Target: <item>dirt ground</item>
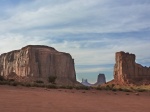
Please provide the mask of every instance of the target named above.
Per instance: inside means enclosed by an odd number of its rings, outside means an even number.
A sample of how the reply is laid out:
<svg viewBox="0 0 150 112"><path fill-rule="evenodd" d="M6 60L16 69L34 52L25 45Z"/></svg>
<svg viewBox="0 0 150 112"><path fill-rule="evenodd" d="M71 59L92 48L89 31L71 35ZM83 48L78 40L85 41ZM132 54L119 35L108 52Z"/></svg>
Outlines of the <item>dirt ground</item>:
<svg viewBox="0 0 150 112"><path fill-rule="evenodd" d="M55 89L35 88L30 88L18 86L16 87L4 86L0 86L0 112L150 112L150 93L146 92L139 93L139 95L135 95L135 93L131 93L127 94L126 92L116 92L116 93L111 91L85 90L75 90Z"/></svg>

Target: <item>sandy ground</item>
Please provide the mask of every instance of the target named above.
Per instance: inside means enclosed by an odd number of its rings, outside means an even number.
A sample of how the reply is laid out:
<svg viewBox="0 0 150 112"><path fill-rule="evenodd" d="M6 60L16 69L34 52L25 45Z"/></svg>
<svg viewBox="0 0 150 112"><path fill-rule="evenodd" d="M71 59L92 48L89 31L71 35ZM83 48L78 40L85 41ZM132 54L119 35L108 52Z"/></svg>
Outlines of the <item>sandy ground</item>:
<svg viewBox="0 0 150 112"><path fill-rule="evenodd" d="M0 112L150 112L150 93L146 92L142 93L139 93L139 96L135 95L135 93L129 93L129 95L128 96L126 92L116 92L116 95L114 92L108 91L104 91L90 90L86 91L82 90L76 90L54 89L34 88L30 88L18 86L19 87L0 86Z"/></svg>

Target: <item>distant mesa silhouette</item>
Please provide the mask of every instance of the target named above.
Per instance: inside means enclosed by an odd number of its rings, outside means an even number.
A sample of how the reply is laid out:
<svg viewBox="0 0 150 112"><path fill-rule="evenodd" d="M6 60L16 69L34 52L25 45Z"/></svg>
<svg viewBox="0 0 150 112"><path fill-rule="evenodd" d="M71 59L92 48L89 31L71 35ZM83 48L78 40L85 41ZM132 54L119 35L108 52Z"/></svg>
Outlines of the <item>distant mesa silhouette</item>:
<svg viewBox="0 0 150 112"><path fill-rule="evenodd" d="M82 84L85 86L91 86L93 85L89 83L87 79L82 79L81 85Z"/></svg>
<svg viewBox="0 0 150 112"><path fill-rule="evenodd" d="M82 79L81 85L82 84L86 86L96 86L101 85L106 83L106 79L104 74L101 73L98 75L97 82L94 84L89 83L87 79Z"/></svg>

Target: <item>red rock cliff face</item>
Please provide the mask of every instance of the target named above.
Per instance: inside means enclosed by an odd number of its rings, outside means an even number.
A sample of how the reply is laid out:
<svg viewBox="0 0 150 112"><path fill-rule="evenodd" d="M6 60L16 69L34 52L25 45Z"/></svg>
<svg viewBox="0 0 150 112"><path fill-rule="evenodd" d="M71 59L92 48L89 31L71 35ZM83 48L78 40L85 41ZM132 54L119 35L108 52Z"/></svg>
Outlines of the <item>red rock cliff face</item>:
<svg viewBox="0 0 150 112"><path fill-rule="evenodd" d="M114 67L114 79L117 83L124 84L131 84L129 83L138 84L150 84L150 67L144 67L141 65L136 63L135 60L136 56L133 54L131 54L123 52L117 52L116 55L116 63Z"/></svg>
<svg viewBox="0 0 150 112"><path fill-rule="evenodd" d="M46 79L50 76L57 76L57 82L60 83L66 83L64 84L75 83L76 81L76 76L74 66L74 61L71 56L70 54L66 53L59 52L57 51L53 48L46 46L45 46L30 45L25 47L20 50L18 50L3 54L0 57L0 75L4 76L5 78L16 77L20 80L25 79L36 79L40 78L42 79Z"/></svg>

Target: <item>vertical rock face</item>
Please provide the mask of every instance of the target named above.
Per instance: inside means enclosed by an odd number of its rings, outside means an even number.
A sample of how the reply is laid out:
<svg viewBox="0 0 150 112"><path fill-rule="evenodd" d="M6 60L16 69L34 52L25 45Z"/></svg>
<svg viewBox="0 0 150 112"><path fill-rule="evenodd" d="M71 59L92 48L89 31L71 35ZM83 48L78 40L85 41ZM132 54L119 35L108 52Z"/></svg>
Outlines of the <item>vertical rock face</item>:
<svg viewBox="0 0 150 112"><path fill-rule="evenodd" d="M106 83L106 79L104 74L99 74L97 80L96 84L94 85L98 85L105 84Z"/></svg>
<svg viewBox="0 0 150 112"><path fill-rule="evenodd" d="M119 83L122 84L131 84L129 83L138 84L146 84L150 83L150 67L144 67L141 65L136 63L135 60L136 56L133 54L131 54L123 52L117 52L116 55L116 63L114 67L114 80Z"/></svg>
<svg viewBox="0 0 150 112"><path fill-rule="evenodd" d="M25 47L20 50L18 50L3 54L0 57L0 75L4 76L6 78L10 78L15 77L19 80L26 79L36 79L40 78L42 79L46 79L50 76L56 76L59 83L75 83L76 81L76 77L74 65L74 61L71 56L70 54L66 53L59 52L53 48L52 47L36 45L30 45Z"/></svg>

